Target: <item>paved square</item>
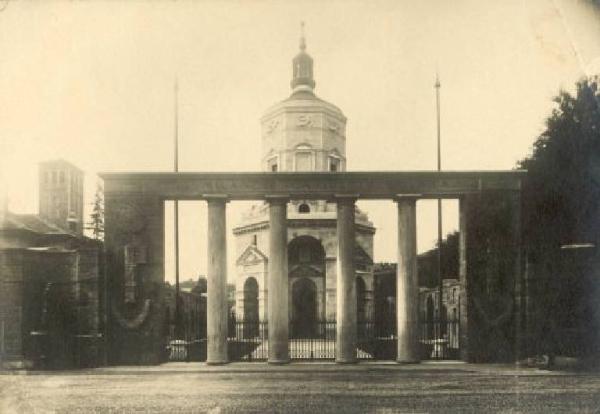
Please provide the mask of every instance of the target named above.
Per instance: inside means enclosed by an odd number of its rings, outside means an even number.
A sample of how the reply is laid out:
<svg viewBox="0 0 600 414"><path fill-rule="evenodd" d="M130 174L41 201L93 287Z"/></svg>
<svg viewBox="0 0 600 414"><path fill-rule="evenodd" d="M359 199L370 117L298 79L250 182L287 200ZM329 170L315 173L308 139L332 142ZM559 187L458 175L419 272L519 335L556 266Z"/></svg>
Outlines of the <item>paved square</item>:
<svg viewBox="0 0 600 414"><path fill-rule="evenodd" d="M195 363L173 363L155 367L115 367L76 372L36 373L29 375L10 374L0 375L0 413L156 413L160 412L197 413L236 413L257 412L305 413L309 412L328 413L484 412L598 412L600 405L600 374L573 374L498 366L451 363L427 363L416 365L377 364L365 363L354 366L340 366L333 364L293 364L286 366L270 366L260 363L241 363L218 367L210 367Z"/></svg>

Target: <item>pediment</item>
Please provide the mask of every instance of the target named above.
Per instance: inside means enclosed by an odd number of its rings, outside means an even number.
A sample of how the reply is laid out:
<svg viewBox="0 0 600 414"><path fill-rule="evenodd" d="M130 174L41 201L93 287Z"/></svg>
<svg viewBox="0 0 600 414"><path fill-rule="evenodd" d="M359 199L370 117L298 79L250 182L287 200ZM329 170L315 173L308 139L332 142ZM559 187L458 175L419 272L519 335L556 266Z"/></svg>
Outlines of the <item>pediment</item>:
<svg viewBox="0 0 600 414"><path fill-rule="evenodd" d="M267 263L268 259L267 256L262 252L254 245L249 245L240 256L236 261L236 265L250 265L263 262Z"/></svg>
<svg viewBox="0 0 600 414"><path fill-rule="evenodd" d="M355 248L354 253L355 263L369 264L369 265L373 264L373 260L369 254L360 246L358 244L355 244Z"/></svg>

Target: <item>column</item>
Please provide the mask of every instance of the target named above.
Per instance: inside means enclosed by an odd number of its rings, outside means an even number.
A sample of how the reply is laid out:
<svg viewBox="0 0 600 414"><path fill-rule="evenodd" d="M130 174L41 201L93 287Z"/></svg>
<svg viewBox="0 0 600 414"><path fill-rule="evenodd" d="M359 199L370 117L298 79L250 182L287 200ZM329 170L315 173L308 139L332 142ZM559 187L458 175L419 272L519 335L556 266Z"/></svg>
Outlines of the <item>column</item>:
<svg viewBox="0 0 600 414"><path fill-rule="evenodd" d="M356 320L357 316L356 289L356 278L354 266L355 227L355 196L337 198L337 235L338 239L336 307L336 363L356 363L356 347L357 337Z"/></svg>
<svg viewBox="0 0 600 414"><path fill-rule="evenodd" d="M468 204L468 196L464 196L459 199L459 280L460 284L459 295L459 347L461 360L468 362L470 359L469 346L468 321L469 299L467 257L467 234L468 230L467 226Z"/></svg>
<svg viewBox="0 0 600 414"><path fill-rule="evenodd" d="M416 219L416 197L400 197L396 200L398 209L398 252L397 275L397 363L415 363L420 361L419 342L419 294L417 270Z"/></svg>
<svg viewBox="0 0 600 414"><path fill-rule="evenodd" d="M228 362L227 342L228 326L227 281L226 236L226 212L225 205L227 200L223 197L215 197L207 199L208 207L208 258L207 281L207 364L223 364Z"/></svg>
<svg viewBox="0 0 600 414"><path fill-rule="evenodd" d="M289 362L288 328L289 321L288 316L288 280L287 257L287 199L281 198L269 198L269 225L270 233L268 267L268 333L269 337L268 362L274 364L283 364Z"/></svg>

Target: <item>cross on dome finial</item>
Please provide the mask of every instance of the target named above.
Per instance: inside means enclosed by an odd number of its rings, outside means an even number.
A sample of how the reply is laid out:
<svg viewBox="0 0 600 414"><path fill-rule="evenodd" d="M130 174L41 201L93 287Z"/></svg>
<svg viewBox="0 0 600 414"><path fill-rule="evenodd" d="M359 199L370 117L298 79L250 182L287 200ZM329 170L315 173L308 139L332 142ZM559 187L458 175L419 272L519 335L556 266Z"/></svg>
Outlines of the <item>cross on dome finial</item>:
<svg viewBox="0 0 600 414"><path fill-rule="evenodd" d="M300 38L300 50L304 51L306 48L305 32L304 31L305 25L304 21L301 21L300 26L301 37Z"/></svg>
<svg viewBox="0 0 600 414"><path fill-rule="evenodd" d="M293 73L293 77L291 82L291 86L294 92L301 91L308 92L312 92L315 86L315 82L313 78L313 60L307 52L306 54L306 43L304 31L305 26L304 21L301 21L300 27L301 31L300 42L300 51L294 58L292 62Z"/></svg>

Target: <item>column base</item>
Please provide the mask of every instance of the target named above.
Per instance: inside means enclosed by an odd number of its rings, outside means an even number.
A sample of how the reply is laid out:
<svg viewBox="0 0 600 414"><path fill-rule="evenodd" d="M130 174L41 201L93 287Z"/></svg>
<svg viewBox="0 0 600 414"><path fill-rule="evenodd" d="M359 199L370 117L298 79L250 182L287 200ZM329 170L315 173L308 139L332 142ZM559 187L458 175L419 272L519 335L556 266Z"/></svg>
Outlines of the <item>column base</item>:
<svg viewBox="0 0 600 414"><path fill-rule="evenodd" d="M347 365L351 364L355 364L359 362L358 361L357 359L336 359L335 362L337 364L343 365L343 364Z"/></svg>
<svg viewBox="0 0 600 414"><path fill-rule="evenodd" d="M225 365L229 363L229 361L225 360L219 360L217 361L206 361L205 364L208 365L213 365L211 366L220 365Z"/></svg>
<svg viewBox="0 0 600 414"><path fill-rule="evenodd" d="M396 363L401 364L417 364L421 363L421 360L417 359L412 360L400 359L401 360L396 360Z"/></svg>
<svg viewBox="0 0 600 414"><path fill-rule="evenodd" d="M290 360L288 359L285 359L281 360L268 360L267 363L271 365L285 365L290 363Z"/></svg>

